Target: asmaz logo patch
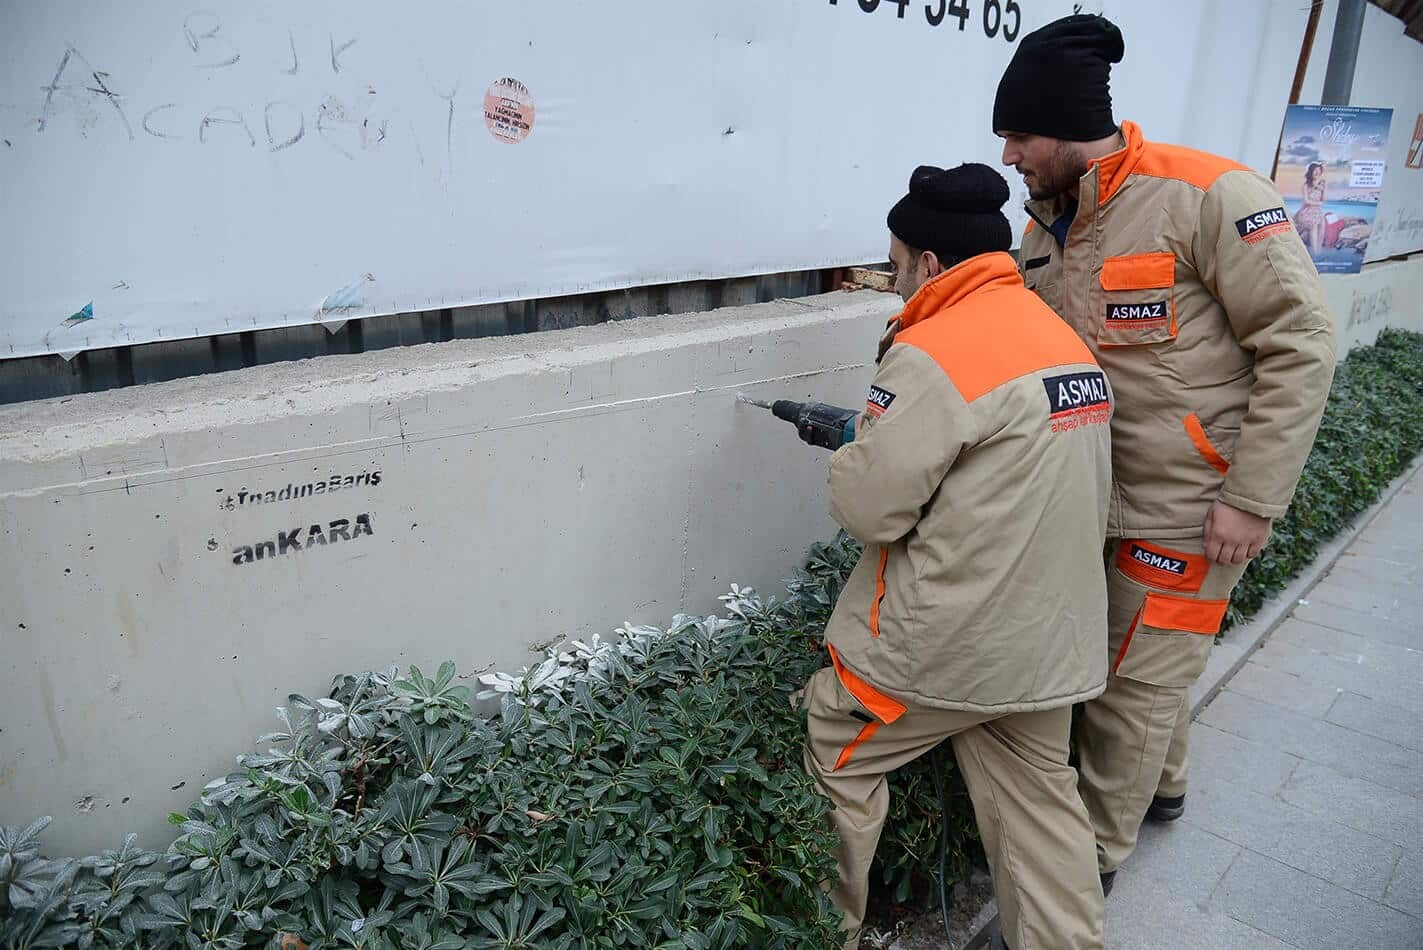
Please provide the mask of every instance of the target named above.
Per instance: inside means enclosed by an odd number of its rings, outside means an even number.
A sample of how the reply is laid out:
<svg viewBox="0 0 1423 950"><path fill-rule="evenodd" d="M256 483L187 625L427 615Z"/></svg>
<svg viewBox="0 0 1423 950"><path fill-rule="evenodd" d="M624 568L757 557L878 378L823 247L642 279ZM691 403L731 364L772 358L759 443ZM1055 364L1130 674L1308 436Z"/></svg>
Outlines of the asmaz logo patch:
<svg viewBox="0 0 1423 950"><path fill-rule="evenodd" d="M1129 304L1121 303L1111 303L1107 305L1106 319L1109 321L1124 322L1136 325L1150 321L1165 321L1168 316L1167 302L1163 300L1150 302Z"/></svg>
<svg viewBox="0 0 1423 950"><path fill-rule="evenodd" d="M866 408L867 413L876 417L882 416L888 409L895 399L896 395L878 386L872 385L869 390Z"/></svg>
<svg viewBox="0 0 1423 950"><path fill-rule="evenodd" d="M1055 417L1095 407L1105 407L1109 405L1109 395L1104 373L1097 371L1062 375L1044 379L1044 384L1050 407L1050 415Z"/></svg>
<svg viewBox="0 0 1423 950"><path fill-rule="evenodd" d="M1240 237L1249 243L1253 244L1275 234L1289 230L1292 226L1286 210L1282 207L1260 211L1236 221L1236 227Z"/></svg>
<svg viewBox="0 0 1423 950"><path fill-rule="evenodd" d="M1186 573L1187 566L1186 561L1146 550L1138 545L1132 544L1130 550L1130 557L1138 563L1184 577Z"/></svg>

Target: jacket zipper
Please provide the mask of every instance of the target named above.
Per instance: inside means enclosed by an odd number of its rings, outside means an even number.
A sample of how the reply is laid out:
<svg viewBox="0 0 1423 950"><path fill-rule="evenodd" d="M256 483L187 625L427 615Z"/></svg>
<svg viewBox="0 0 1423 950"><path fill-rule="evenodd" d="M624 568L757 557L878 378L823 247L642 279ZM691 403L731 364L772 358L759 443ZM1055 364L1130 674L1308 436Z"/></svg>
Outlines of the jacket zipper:
<svg viewBox="0 0 1423 950"><path fill-rule="evenodd" d="M889 551L888 547L883 547L881 553L876 576L876 589L869 620L870 631L873 638L878 638L880 634L879 622L882 603L886 592L885 573Z"/></svg>

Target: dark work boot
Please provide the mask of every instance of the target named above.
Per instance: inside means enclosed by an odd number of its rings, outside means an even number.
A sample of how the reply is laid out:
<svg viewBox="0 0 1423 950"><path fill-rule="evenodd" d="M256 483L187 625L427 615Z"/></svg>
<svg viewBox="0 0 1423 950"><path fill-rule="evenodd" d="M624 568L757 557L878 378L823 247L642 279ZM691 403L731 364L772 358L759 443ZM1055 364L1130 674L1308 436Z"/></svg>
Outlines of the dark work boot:
<svg viewBox="0 0 1423 950"><path fill-rule="evenodd" d="M1185 794L1174 797L1167 797L1155 796L1147 812L1147 817L1154 821L1162 823L1171 822L1180 818L1184 812Z"/></svg>
<svg viewBox="0 0 1423 950"><path fill-rule="evenodd" d="M1110 894L1113 888L1115 878L1117 871L1113 870L1108 872L1099 873L1104 898Z"/></svg>

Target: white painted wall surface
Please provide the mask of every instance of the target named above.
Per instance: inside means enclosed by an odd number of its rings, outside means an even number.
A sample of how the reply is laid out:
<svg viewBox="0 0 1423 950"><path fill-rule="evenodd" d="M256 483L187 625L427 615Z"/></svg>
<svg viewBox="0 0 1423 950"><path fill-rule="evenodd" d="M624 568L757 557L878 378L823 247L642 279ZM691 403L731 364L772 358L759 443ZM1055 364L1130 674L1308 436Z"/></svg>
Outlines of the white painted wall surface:
<svg viewBox="0 0 1423 950"><path fill-rule="evenodd" d="M790 425L734 400L736 392L858 405L865 397L876 341L898 298L864 292L696 315L646 319L545 334L429 346L287 364L0 410L0 825L54 814L46 844L58 854L112 847L131 829L152 847L170 840L163 816L187 803L274 722L272 711L292 691L320 693L336 672L455 660L462 671L519 668L546 642L610 632L625 620L665 625L677 612L709 613L733 581L776 593L809 544L833 534L825 490L827 454L799 443ZM237 504L238 494L378 472L381 482L257 506ZM235 565L235 550L300 529L302 550ZM330 522L366 514L373 533L332 544ZM327 544L306 547L312 524L320 524Z"/></svg>
<svg viewBox="0 0 1423 950"><path fill-rule="evenodd" d="M919 163L995 162L1002 150L990 123L996 85L1017 38L1072 10L1071 0L971 0L962 28L952 14L933 27L934 4L811 0L554 3L475 3L433 0L404 5L363 0L105 3L100 0L0 1L0 185L12 227L0 239L0 358L95 348L662 283L814 268L883 259L883 216ZM1268 169L1306 14L1301 0L1098 0L1125 32L1126 57L1112 76L1117 110L1156 140L1196 145ZM485 92L506 76L528 87L534 124L522 142L504 142L486 128ZM69 320L92 303L92 320Z"/></svg>

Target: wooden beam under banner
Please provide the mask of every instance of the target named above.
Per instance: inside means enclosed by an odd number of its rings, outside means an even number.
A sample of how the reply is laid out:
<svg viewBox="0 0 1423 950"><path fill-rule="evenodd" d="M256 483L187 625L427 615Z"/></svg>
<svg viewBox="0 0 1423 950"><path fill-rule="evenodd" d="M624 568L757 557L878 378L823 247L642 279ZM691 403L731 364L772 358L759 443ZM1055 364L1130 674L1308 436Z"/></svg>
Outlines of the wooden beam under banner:
<svg viewBox="0 0 1423 950"><path fill-rule="evenodd" d="M845 280L841 287L848 292L863 289L870 289L882 292L894 292L894 276L891 272L862 267L852 267L845 270Z"/></svg>

